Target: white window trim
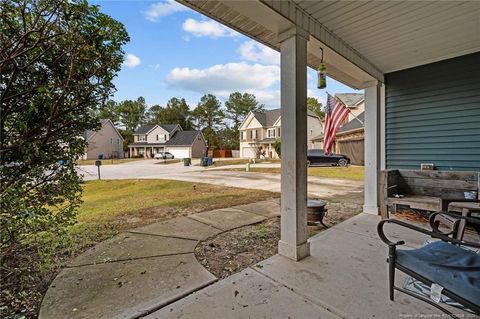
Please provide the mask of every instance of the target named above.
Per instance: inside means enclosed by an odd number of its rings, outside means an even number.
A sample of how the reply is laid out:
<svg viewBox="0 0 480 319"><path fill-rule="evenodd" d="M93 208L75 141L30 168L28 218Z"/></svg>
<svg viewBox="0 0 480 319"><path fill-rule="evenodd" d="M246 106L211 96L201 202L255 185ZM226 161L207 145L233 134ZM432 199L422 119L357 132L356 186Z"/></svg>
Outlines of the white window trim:
<svg viewBox="0 0 480 319"><path fill-rule="evenodd" d="M275 138L276 136L276 128L270 128L268 129L267 130L267 137L270 138ZM274 132L273 133L273 134L270 133Z"/></svg>

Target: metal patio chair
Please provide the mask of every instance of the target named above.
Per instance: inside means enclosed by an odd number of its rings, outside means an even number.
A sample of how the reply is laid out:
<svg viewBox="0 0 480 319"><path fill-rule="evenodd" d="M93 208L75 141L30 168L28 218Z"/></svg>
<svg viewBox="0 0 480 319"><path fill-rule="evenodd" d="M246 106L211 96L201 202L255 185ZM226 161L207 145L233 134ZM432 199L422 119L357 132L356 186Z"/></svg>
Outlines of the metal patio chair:
<svg viewBox="0 0 480 319"><path fill-rule="evenodd" d="M460 304L480 316L480 254L464 248L467 247L480 248L480 243L461 240L450 237L436 228L432 231L395 219L387 219L379 222L377 229L380 239L388 245L389 283L389 299L394 302L394 289L421 300L439 309L453 318L458 318L438 303L430 299L395 285L395 268L430 287L434 284L442 287L441 294ZM394 242L388 239L383 228L387 223L397 225L429 236L437 240L415 249L397 249L397 246L406 244L403 240ZM480 224L480 219L445 212L436 212L431 217L431 221L441 215L448 216L452 218L461 219L470 224Z"/></svg>

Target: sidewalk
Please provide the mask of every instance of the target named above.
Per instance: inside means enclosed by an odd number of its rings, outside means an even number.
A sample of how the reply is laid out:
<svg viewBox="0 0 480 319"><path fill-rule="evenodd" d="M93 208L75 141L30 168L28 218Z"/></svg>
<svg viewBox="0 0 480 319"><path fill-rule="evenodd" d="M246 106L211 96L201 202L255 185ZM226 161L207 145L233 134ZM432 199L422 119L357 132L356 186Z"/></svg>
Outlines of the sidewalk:
<svg viewBox="0 0 480 319"><path fill-rule="evenodd" d="M212 236L235 228L260 222L280 214L280 207L278 199L205 212L149 225L119 235L94 247L78 257L61 272L52 283L44 298L40 312L39 319L70 318L137 318L152 312L218 280L198 263L194 255L194 249L198 242Z"/></svg>
<svg viewBox="0 0 480 319"><path fill-rule="evenodd" d="M375 318L388 319L411 318L447 318L439 310L405 294L395 293L395 302L389 301L387 287L387 247L378 237L375 230L380 216L359 214L310 238L311 256L298 262L276 255L229 277L214 283L148 315L145 319L179 319L218 318L224 319L263 318L353 319ZM413 247L418 247L426 240L423 236L393 226L386 229L391 238L403 239ZM396 282L400 287L406 277L397 271ZM459 318L474 318L474 315L449 309L459 314Z"/></svg>

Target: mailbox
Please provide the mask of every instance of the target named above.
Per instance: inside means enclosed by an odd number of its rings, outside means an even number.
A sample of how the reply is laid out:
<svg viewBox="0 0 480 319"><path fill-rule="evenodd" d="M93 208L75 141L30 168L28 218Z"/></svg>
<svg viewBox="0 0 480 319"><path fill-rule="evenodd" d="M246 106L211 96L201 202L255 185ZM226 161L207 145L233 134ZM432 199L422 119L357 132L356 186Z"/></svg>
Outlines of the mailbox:
<svg viewBox="0 0 480 319"><path fill-rule="evenodd" d="M96 166L101 166L102 165L102 161L100 160L96 160L95 163Z"/></svg>

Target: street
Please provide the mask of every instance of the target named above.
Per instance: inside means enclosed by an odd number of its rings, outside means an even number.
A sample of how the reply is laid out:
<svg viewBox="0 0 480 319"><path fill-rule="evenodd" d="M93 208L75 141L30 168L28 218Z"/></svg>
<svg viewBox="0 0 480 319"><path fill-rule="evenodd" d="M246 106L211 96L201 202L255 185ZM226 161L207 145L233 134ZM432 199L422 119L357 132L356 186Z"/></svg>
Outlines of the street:
<svg viewBox="0 0 480 319"><path fill-rule="evenodd" d="M199 166L184 166L183 163L163 164L156 164L158 160L143 160L122 164L101 166L101 178L105 180L114 179L169 179L200 183L206 183L231 187L235 187L264 190L275 192L280 192L280 175L276 174L230 171L221 170L231 168L246 167L243 165L234 165L215 168L207 168ZM348 193L363 191L363 182L343 179L336 179L308 176L308 194L320 197L332 197L344 195ZM78 166L79 174L83 175L85 180L94 180L98 178L97 167L93 166ZM252 167L278 167L278 164L252 164Z"/></svg>

